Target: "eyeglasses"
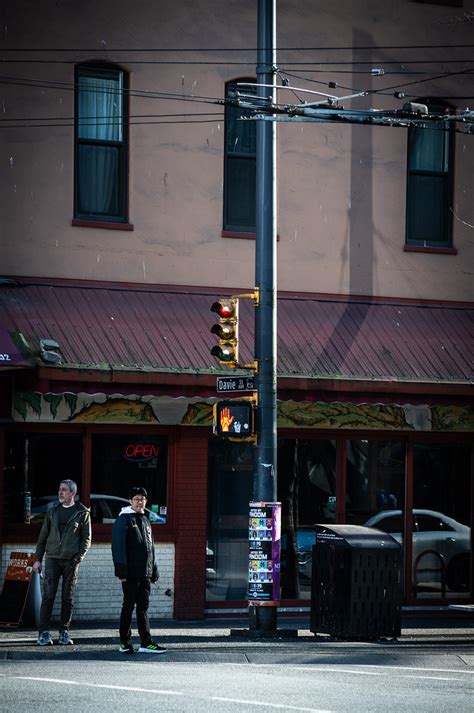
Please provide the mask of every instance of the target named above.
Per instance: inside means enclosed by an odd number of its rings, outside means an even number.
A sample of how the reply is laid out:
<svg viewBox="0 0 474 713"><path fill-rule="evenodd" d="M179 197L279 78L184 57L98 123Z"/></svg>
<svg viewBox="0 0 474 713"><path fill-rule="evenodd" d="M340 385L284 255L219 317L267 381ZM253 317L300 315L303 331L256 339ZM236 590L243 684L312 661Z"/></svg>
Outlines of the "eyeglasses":
<svg viewBox="0 0 474 713"><path fill-rule="evenodd" d="M132 498L132 502L145 502L146 500L147 499L143 496L135 496Z"/></svg>

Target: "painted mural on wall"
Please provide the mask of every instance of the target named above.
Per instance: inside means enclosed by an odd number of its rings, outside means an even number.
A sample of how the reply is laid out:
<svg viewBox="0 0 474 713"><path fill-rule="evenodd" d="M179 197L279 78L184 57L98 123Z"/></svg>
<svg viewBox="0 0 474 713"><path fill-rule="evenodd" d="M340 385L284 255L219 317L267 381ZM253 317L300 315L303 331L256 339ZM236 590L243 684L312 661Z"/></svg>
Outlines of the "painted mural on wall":
<svg viewBox="0 0 474 713"><path fill-rule="evenodd" d="M173 425L212 426L212 407L218 398L183 397L92 394L17 392L14 405L14 421L19 422L32 422ZM357 404L337 402L278 401L278 427L283 428L345 429L408 431L474 432L474 407L382 404Z"/></svg>

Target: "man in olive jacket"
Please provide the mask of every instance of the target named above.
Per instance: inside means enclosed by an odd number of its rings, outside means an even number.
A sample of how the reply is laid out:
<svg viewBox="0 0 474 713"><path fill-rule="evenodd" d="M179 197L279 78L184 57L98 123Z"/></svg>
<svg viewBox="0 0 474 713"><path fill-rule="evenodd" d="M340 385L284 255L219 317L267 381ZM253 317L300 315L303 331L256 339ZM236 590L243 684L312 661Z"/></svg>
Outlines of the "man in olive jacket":
<svg viewBox="0 0 474 713"><path fill-rule="evenodd" d="M80 563L86 554L91 544L91 522L89 509L79 502L74 502L78 484L69 479L60 481L58 495L59 503L47 511L37 544L33 570L39 574L42 570L42 559L46 554L45 573L43 589L43 598L40 613L40 624L37 644L42 646L54 644L49 631L53 606L60 578L62 577L61 610L58 644L69 645L74 643L68 634L72 617L74 593L77 581Z"/></svg>

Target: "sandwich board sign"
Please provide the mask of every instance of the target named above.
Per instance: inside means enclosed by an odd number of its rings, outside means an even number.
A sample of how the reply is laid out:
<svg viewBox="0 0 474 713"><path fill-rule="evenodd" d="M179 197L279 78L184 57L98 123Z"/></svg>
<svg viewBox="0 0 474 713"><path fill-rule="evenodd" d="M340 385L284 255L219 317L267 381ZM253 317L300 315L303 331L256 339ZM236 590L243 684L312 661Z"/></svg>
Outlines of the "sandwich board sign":
<svg viewBox="0 0 474 713"><path fill-rule="evenodd" d="M19 622L37 624L41 595L39 577L32 569L35 559L34 553L22 552L11 552L6 572L4 584L0 598L0 626L19 626Z"/></svg>

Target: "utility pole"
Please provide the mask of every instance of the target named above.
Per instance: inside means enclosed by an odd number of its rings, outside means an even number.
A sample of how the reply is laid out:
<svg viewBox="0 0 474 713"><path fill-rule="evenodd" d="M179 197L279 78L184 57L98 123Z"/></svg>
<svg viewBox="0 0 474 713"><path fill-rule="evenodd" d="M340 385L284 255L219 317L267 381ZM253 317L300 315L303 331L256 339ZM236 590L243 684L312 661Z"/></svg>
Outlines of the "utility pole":
<svg viewBox="0 0 474 713"><path fill-rule="evenodd" d="M255 317L255 354L258 365L256 380L258 399L256 468L254 475L254 501L275 502L277 495L277 451L276 372L277 357L276 350L277 277L276 270L276 127L274 122L258 120L256 130L256 283L259 299ZM257 43L257 96L263 99L274 98L275 90L267 86L275 84L276 48L276 0L258 0ZM251 625L255 629L265 631L276 629L277 613L276 606L250 606Z"/></svg>

